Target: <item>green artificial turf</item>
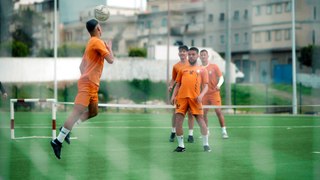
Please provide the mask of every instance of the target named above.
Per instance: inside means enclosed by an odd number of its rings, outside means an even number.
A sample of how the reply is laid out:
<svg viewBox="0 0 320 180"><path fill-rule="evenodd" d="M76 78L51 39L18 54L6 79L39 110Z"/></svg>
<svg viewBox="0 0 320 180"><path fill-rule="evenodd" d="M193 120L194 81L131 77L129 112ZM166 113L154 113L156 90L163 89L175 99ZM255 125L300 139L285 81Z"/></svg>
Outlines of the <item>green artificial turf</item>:
<svg viewBox="0 0 320 180"><path fill-rule="evenodd" d="M226 115L227 128L230 138L225 140L221 136L221 130L217 119L212 112L209 121L210 133L209 142L212 149L210 153L203 152L202 140L198 138L200 134L197 124L194 131L195 143L192 144L185 142L186 152L182 153L173 152L177 145L176 141L172 143L168 141L170 133L171 113L119 113L103 112L96 117L75 127L72 132L71 145L63 144L61 160L56 159L49 143L51 139L46 137L51 135L51 112L15 112L15 135L17 139L10 140L10 114L6 112L0 112L0 179L74 179L147 180L152 179L156 180L221 179L320 179L320 116L267 115ZM69 113L57 112L57 127L62 124ZM43 138L24 138L28 136L46 136ZM185 138L188 132L187 124L185 120Z"/></svg>

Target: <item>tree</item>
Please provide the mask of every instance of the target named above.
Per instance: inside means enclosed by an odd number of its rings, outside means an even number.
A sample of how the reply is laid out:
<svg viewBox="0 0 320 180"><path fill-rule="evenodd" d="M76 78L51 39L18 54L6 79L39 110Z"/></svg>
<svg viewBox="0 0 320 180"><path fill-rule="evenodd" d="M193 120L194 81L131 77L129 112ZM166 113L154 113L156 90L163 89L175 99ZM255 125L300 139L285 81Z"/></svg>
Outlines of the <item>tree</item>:
<svg viewBox="0 0 320 180"><path fill-rule="evenodd" d="M300 63L308 67L311 67L313 72L314 73L316 69L320 69L320 64L319 60L320 56L320 46L310 45L302 48L301 49L301 54L299 59Z"/></svg>
<svg viewBox="0 0 320 180"><path fill-rule="evenodd" d="M145 57L147 56L147 52L145 48L130 48L129 53L129 57Z"/></svg>
<svg viewBox="0 0 320 180"><path fill-rule="evenodd" d="M38 29L42 29L40 28L43 23L44 18L42 16L28 8L27 9L19 11L18 13L14 14L12 19L14 23L15 30L12 33L12 39L17 42L21 42L27 46L29 50L27 52L26 56L30 55L31 50L35 45L35 40L33 39L33 35L36 31Z"/></svg>
<svg viewBox="0 0 320 180"><path fill-rule="evenodd" d="M0 45L0 55L2 56L6 56L11 57L9 56L16 57L25 57L29 55L29 49L27 45L19 41L11 41L4 43Z"/></svg>

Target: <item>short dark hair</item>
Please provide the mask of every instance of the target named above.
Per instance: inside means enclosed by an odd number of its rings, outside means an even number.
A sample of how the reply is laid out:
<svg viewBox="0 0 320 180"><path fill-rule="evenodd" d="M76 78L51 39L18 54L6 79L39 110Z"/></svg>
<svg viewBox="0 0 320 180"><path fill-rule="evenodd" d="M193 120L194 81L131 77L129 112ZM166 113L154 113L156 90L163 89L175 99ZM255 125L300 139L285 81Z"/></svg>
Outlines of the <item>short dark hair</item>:
<svg viewBox="0 0 320 180"><path fill-rule="evenodd" d="M209 52L205 49L203 49L199 52L201 53L204 52L208 53Z"/></svg>
<svg viewBox="0 0 320 180"><path fill-rule="evenodd" d="M189 51L192 50L197 52L198 53L199 53L199 49L195 47L191 47L189 50Z"/></svg>
<svg viewBox="0 0 320 180"><path fill-rule="evenodd" d="M92 19L88 21L87 20L86 27L89 33L91 33L95 28L98 24L98 21L94 19Z"/></svg>
<svg viewBox="0 0 320 180"><path fill-rule="evenodd" d="M184 45L180 45L182 46L179 46L178 50L183 50L188 51L188 46Z"/></svg>

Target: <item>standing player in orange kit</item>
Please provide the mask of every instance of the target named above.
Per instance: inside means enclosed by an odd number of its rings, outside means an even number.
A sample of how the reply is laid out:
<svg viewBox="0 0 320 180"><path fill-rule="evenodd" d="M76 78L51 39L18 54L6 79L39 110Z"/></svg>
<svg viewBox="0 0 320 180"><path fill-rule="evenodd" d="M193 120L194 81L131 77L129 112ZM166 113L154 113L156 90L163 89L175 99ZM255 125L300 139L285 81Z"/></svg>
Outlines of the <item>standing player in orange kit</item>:
<svg viewBox="0 0 320 180"><path fill-rule="evenodd" d="M175 80L177 76L179 71L184 68L184 67L189 66L188 57L188 46L184 45L180 45L178 49L179 53L178 53L180 60L180 61L173 66L172 74L172 78L169 85L168 90L171 94L175 86ZM188 142L193 143L194 139L193 138L193 129L194 123L192 115L189 110L188 113L188 119L189 131ZM175 112L173 112L172 119L172 127L171 134L169 140L170 142L174 142L175 137L176 133L175 116Z"/></svg>
<svg viewBox="0 0 320 180"><path fill-rule="evenodd" d="M224 81L224 79L222 75L222 73L217 65L209 63L208 58L209 58L207 50L201 50L200 53L200 57L203 68L204 67L207 69L209 78L208 90L202 100L203 105L210 105L221 106L221 103L220 88ZM222 131L222 136L224 139L228 138L228 134L227 133L223 114L222 113L220 108L215 108L215 111L219 121ZM209 110L208 108L204 108L204 119L207 126L208 127L208 116L207 115ZM209 132L209 128L208 128L208 132Z"/></svg>
<svg viewBox="0 0 320 180"><path fill-rule="evenodd" d="M104 65L104 60L106 60L109 64L113 64L114 59L111 42L107 43L100 39L102 34L102 30L100 25L97 20L93 19L86 22L86 27L91 37L90 38L87 44L80 67L81 76L78 82L78 93L75 99L74 107L72 113L65 122L57 138L50 142L54 152L55 156L60 159L61 150L63 141L67 138L74 125L76 121L80 120L83 121L95 117L98 113L98 94L100 79Z"/></svg>
<svg viewBox="0 0 320 180"><path fill-rule="evenodd" d="M177 135L178 147L173 151L178 152L184 152L185 148L183 138L183 126L184 116L189 109L195 117L200 127L203 140L203 146L205 152L210 152L211 150L209 146L208 139L207 128L203 118L202 99L207 91L208 87L208 74L206 70L202 67L197 65L197 60L199 56L199 50L195 47L191 47L188 52L188 60L190 65L180 70L176 79L177 84L175 88L171 99L171 103L176 105L176 133Z"/></svg>

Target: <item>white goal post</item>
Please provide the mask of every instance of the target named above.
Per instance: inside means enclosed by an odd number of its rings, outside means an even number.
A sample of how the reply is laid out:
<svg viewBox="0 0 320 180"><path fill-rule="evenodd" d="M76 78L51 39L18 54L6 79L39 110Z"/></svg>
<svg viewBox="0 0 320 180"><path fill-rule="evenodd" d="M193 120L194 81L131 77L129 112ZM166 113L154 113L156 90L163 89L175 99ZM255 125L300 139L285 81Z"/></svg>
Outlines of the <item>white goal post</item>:
<svg viewBox="0 0 320 180"><path fill-rule="evenodd" d="M52 139L55 139L56 137L56 100L54 99L10 99L10 111L11 121L10 125L11 129L11 139L15 139L14 116L14 103L34 102L38 102L41 103L46 102L51 103L52 111Z"/></svg>

